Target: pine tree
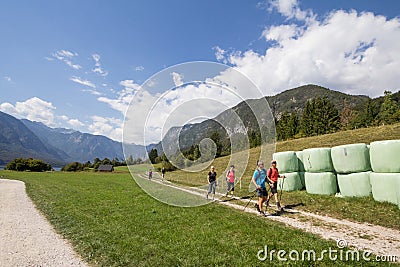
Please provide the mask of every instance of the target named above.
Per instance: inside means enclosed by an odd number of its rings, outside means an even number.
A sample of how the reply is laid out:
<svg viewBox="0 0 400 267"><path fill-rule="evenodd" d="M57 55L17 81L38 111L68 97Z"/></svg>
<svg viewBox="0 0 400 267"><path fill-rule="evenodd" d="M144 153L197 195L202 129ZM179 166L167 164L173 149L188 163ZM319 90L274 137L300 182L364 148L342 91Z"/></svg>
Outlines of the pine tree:
<svg viewBox="0 0 400 267"><path fill-rule="evenodd" d="M394 100L392 100L392 95L391 91L385 91L384 94L384 101L382 105L381 106L380 111L378 115L379 122L382 124L390 124L396 122L396 118L397 119L395 115L399 108Z"/></svg>
<svg viewBox="0 0 400 267"><path fill-rule="evenodd" d="M330 100L325 97L322 98L318 97L307 102L304 109L302 118L301 123L301 128L303 133L307 136L318 135L335 132L339 129L340 124L338 111Z"/></svg>

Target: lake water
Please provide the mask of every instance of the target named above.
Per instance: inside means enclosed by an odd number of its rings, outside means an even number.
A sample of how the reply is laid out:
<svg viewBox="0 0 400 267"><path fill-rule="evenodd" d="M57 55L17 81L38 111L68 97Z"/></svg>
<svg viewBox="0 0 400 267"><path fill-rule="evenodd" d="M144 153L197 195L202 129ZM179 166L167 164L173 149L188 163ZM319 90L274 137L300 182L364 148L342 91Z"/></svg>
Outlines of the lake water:
<svg viewBox="0 0 400 267"><path fill-rule="evenodd" d="M60 171L62 167L53 167L54 171ZM5 166L6 165L0 165L0 170L4 170Z"/></svg>

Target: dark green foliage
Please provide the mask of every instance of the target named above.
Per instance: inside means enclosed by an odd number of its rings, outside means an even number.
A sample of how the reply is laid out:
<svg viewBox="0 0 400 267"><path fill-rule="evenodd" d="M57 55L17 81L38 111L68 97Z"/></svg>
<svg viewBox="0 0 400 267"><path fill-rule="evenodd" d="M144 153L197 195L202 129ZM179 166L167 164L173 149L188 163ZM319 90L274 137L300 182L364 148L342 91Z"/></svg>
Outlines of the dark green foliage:
<svg viewBox="0 0 400 267"><path fill-rule="evenodd" d="M384 100L381 106L378 118L380 124L391 124L400 121L400 117L399 106L392 98L392 93L389 91L385 91L384 94Z"/></svg>
<svg viewBox="0 0 400 267"><path fill-rule="evenodd" d="M36 172L51 171L52 169L51 165L44 162L42 160L30 158L28 159L20 158L16 158L7 164L5 168L6 170L23 171L31 171Z"/></svg>
<svg viewBox="0 0 400 267"><path fill-rule="evenodd" d="M154 164L157 163L159 162L156 162L156 157L157 159L158 155L157 149L153 148L149 153L148 156L151 162L152 163Z"/></svg>
<svg viewBox="0 0 400 267"><path fill-rule="evenodd" d="M61 170L61 171L74 172L79 171L83 171L85 167L86 166L78 162L73 162L71 163L70 163L64 166Z"/></svg>
<svg viewBox="0 0 400 267"><path fill-rule="evenodd" d="M293 113L289 114L286 110L281 116L279 120L276 123L276 130L277 140L286 140L294 137L299 131L299 121L297 113Z"/></svg>
<svg viewBox="0 0 400 267"><path fill-rule="evenodd" d="M322 98L318 97L307 102L303 114L301 124L301 129L304 135L308 136L319 135L323 134L336 132L340 127L340 120L338 111L329 99L325 97Z"/></svg>
<svg viewBox="0 0 400 267"><path fill-rule="evenodd" d="M213 140L216 146L216 157L220 157L222 155L222 151L223 147L222 148L221 138L218 132L213 132L210 137L211 140Z"/></svg>
<svg viewBox="0 0 400 267"><path fill-rule="evenodd" d="M256 147L261 145L261 134L256 132L257 131L251 130L248 136L249 139L249 143L251 148Z"/></svg>

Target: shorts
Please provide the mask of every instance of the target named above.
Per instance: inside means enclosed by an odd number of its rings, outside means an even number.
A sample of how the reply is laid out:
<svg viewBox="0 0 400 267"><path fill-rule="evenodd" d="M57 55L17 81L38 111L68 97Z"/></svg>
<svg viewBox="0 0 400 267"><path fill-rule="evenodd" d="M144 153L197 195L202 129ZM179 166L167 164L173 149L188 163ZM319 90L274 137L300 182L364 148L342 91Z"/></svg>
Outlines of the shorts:
<svg viewBox="0 0 400 267"><path fill-rule="evenodd" d="M229 192L230 191L234 191L234 182L227 182L228 186L227 191Z"/></svg>
<svg viewBox="0 0 400 267"><path fill-rule="evenodd" d="M209 183L208 189L208 193L210 193L215 194L216 186L216 181L212 181L214 182Z"/></svg>
<svg viewBox="0 0 400 267"><path fill-rule="evenodd" d="M272 195L273 194L277 194L278 193L278 189L277 188L278 182L274 182L273 185L273 187L270 186L271 190Z"/></svg>
<svg viewBox="0 0 400 267"><path fill-rule="evenodd" d="M262 189L257 189L257 193L258 197L264 197L268 196L268 193L266 189L264 188L260 188Z"/></svg>

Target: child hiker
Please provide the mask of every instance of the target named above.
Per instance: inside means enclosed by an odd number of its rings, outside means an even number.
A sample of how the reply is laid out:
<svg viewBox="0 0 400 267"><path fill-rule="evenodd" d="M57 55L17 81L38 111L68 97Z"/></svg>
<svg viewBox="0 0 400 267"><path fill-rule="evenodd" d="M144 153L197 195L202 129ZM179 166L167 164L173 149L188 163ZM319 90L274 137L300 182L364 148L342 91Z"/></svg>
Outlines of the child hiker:
<svg viewBox="0 0 400 267"><path fill-rule="evenodd" d="M268 198L267 204L273 195L279 212L280 211L282 210L279 200L278 202L278 191L277 186L278 182L278 178L285 178L285 176L283 175L279 175L279 172L277 166L276 168L277 162L274 160L271 161L271 166L268 170L267 176L269 181L268 182L271 189L271 192Z"/></svg>
<svg viewBox="0 0 400 267"><path fill-rule="evenodd" d="M230 193L233 198L234 191L235 173L234 169L234 165L231 165L229 170L228 171L226 175L227 185L227 191L226 196L230 195L228 194Z"/></svg>
<svg viewBox="0 0 400 267"><path fill-rule="evenodd" d="M258 198L258 203L254 204L257 210L261 215L265 215L265 214L262 209L263 204L267 199L268 192L267 192L265 184L267 174L265 168L264 170L264 165L262 161L258 161L257 165L257 169L255 170L253 175L252 180L253 183L256 187Z"/></svg>

